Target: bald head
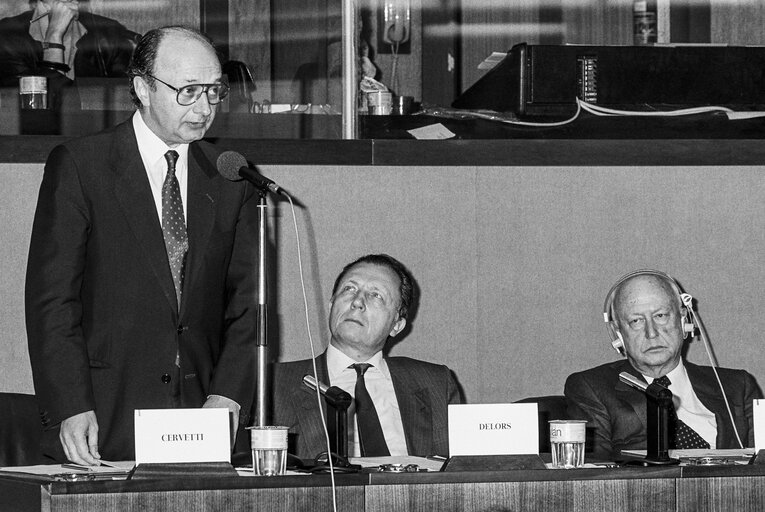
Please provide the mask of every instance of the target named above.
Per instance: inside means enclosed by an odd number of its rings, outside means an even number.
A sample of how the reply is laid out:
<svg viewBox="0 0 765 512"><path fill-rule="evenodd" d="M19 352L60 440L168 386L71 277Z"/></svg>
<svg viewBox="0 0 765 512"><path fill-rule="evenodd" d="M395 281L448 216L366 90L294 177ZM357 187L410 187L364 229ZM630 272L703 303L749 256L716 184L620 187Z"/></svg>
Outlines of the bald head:
<svg viewBox="0 0 765 512"><path fill-rule="evenodd" d="M682 320L685 310L680 297L680 291L675 282L657 275L641 274L626 280L615 292L613 306L613 320L624 341L624 348L627 358L636 369L645 375L653 377L661 377L676 367L680 360L684 339Z"/></svg>

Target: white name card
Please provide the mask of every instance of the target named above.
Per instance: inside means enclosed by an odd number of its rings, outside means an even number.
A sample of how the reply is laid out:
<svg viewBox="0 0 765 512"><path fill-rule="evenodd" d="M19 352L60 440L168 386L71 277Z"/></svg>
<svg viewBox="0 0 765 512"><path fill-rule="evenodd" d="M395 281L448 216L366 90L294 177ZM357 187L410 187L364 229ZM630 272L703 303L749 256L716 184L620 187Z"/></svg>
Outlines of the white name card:
<svg viewBox="0 0 765 512"><path fill-rule="evenodd" d="M765 400L755 399L753 402L753 414L754 434L755 450L765 449Z"/></svg>
<svg viewBox="0 0 765 512"><path fill-rule="evenodd" d="M448 406L449 455L505 455L538 454L539 448L538 412L536 403L523 403L521 404L453 404Z"/></svg>
<svg viewBox="0 0 765 512"><path fill-rule="evenodd" d="M229 410L225 408L196 408L194 409L155 409L135 410L135 442L136 464L147 463L225 462L230 462L230 443Z"/></svg>

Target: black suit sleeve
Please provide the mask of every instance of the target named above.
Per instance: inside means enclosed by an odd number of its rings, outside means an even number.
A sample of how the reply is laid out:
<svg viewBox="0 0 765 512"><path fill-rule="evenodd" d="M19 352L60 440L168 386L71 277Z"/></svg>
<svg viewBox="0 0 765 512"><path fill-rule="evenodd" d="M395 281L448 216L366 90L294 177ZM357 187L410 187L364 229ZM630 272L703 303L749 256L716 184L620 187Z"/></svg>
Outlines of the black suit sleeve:
<svg viewBox="0 0 765 512"><path fill-rule="evenodd" d="M46 164L33 225L27 267L25 297L26 321L30 358L33 370L35 388L40 407L50 415L42 421L55 424L75 414L95 408L91 384L89 360L81 325L82 307L80 292L85 264L88 235L91 226L86 199L80 186L75 162L66 147L58 146L51 154Z"/></svg>

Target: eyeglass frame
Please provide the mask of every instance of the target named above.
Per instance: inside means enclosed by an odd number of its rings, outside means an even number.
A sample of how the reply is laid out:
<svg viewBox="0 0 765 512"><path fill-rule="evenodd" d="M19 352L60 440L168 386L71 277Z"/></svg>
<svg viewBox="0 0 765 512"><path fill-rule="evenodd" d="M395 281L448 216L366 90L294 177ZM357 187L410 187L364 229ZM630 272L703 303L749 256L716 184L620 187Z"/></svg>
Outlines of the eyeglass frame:
<svg viewBox="0 0 765 512"><path fill-rule="evenodd" d="M149 73L145 73L145 75L163 84L176 92L176 102L181 106L189 106L195 104L201 97L204 93L210 105L216 105L221 103L228 95L230 91L230 87L226 84L222 82L218 83L212 83L208 84L196 83L184 85L182 88L177 88ZM202 90L198 97L193 102L186 104L182 104L180 101L180 94L183 88L191 87L194 86L201 86ZM222 87L225 92L224 94L219 94L219 100L214 103L210 101L208 92L209 88L214 86Z"/></svg>

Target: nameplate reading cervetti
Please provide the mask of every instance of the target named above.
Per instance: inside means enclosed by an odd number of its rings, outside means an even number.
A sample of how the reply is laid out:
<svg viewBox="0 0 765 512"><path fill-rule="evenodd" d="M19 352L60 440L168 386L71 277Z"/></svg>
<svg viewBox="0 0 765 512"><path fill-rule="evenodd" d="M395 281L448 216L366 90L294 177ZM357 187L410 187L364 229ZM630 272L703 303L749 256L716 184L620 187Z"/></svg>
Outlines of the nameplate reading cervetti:
<svg viewBox="0 0 765 512"><path fill-rule="evenodd" d="M229 462L230 462L229 410L221 408L200 408L196 409L147 409L135 411L135 442L136 464L147 463Z"/></svg>

